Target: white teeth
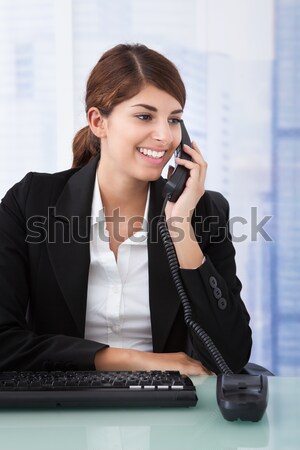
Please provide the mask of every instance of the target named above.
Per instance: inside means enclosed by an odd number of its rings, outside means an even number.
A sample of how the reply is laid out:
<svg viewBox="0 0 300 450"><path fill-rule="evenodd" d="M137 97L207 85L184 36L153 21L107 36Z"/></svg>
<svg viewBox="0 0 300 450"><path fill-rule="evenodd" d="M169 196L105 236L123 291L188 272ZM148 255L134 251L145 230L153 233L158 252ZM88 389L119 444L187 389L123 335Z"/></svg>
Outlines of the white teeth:
<svg viewBox="0 0 300 450"><path fill-rule="evenodd" d="M153 151L149 149L143 148L138 148L139 152L143 153L144 155L149 156L153 158L160 158L164 155L165 151L157 152L158 151Z"/></svg>

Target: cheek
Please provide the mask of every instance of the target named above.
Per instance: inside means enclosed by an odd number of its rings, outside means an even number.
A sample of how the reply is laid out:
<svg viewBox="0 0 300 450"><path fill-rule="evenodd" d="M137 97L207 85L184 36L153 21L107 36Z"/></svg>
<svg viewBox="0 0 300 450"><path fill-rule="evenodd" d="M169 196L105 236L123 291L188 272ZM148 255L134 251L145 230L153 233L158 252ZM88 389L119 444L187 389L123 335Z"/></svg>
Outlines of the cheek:
<svg viewBox="0 0 300 450"><path fill-rule="evenodd" d="M139 141L139 134L137 128L127 123L123 123L121 122L116 126L115 122L114 124L109 130L109 136L111 140L111 142L122 144L122 145L127 147L128 146L136 145Z"/></svg>

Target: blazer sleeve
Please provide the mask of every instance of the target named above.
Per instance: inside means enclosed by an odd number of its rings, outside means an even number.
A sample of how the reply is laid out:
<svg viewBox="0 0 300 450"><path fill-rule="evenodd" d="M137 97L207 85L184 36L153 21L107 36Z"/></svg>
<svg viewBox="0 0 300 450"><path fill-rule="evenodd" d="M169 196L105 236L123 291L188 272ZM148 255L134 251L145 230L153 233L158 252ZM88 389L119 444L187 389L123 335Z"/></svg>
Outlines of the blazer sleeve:
<svg viewBox="0 0 300 450"><path fill-rule="evenodd" d="M204 220L202 215L195 215L194 224L195 234L205 256L205 261L198 269L180 269L183 284L192 306L193 319L200 325L213 341L229 367L234 372L239 372L249 360L252 342L249 324L250 318L245 306L240 296L242 285L236 274L235 253L229 229L229 206L227 201L220 193L213 193L213 199L208 194L209 202L206 197L206 202L210 204L206 212L212 220ZM190 335L194 356L201 360L208 367L217 373L220 371L203 343L191 330Z"/></svg>
<svg viewBox="0 0 300 450"><path fill-rule="evenodd" d="M8 191L0 206L0 370L64 370L71 369L94 370L94 354L106 345L86 340L82 338L65 335L37 335L28 327L26 316L31 293L28 251L26 241L26 218L24 212L33 174L29 173L23 180Z"/></svg>

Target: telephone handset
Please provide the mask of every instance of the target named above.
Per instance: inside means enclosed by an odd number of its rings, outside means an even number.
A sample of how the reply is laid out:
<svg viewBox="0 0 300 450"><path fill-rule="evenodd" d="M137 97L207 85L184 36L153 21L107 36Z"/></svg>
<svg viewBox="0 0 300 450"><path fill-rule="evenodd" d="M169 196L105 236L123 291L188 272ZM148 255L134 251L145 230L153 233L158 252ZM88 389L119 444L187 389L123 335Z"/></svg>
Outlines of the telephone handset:
<svg viewBox="0 0 300 450"><path fill-rule="evenodd" d="M178 165L164 187L163 194L164 197L168 197L168 200L172 202L176 202L183 190L185 186L187 180L189 176L189 170L182 166ZM182 138L181 142L179 146L175 151L175 155L183 159L191 160L191 158L188 154L184 152L183 148L184 144L191 146L191 141L183 121L180 122L181 126Z"/></svg>

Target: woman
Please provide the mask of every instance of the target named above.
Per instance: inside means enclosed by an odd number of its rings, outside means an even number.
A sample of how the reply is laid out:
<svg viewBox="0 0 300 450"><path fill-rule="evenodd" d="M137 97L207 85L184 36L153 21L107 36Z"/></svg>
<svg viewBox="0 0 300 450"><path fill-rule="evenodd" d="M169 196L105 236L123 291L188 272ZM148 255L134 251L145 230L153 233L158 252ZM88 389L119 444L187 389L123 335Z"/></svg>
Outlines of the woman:
<svg viewBox="0 0 300 450"><path fill-rule="evenodd" d="M30 173L7 193L2 202L0 212L0 282L1 290L0 313L0 370L24 369L31 370L153 370L176 370L193 375L220 371L203 344L185 325L182 306L172 279L165 250L157 230L157 224L163 203L162 192L165 182L160 174L181 141L181 123L185 99L185 88L176 67L162 55L142 45L118 45L105 53L92 71L87 84L86 107L88 126L78 132L73 143L73 168L57 174ZM183 192L175 203L168 202L164 210L179 264L181 277L192 307L193 319L203 327L220 351L232 371L239 371L248 362L251 346L251 333L248 314L240 296L241 284L236 276L235 253L228 230L228 203L221 194L205 191L206 163L195 143L191 147L185 146L184 150L191 158L190 162L176 157L176 163L189 169L190 174Z"/></svg>

